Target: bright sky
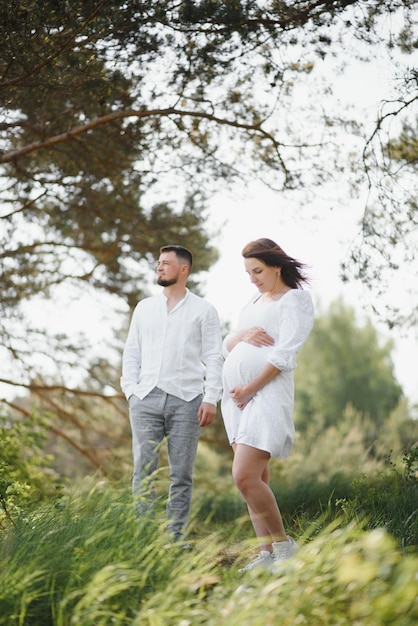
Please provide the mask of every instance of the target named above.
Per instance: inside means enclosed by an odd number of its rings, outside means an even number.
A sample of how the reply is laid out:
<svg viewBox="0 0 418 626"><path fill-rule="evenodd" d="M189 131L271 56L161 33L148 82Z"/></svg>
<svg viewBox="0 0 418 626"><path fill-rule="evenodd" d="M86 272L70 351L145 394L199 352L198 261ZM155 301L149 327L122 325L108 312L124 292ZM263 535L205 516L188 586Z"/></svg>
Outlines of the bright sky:
<svg viewBox="0 0 418 626"><path fill-rule="evenodd" d="M418 337L410 331L405 338L401 336L401 331L390 332L373 317L369 307L369 294L360 284L344 284L340 278L340 262L345 259L351 242L357 233L357 221L362 209L362 199L358 199L357 206L335 208L331 198L318 204L317 209L310 212L314 217L307 217L302 209L283 200L280 194L269 191L260 186L253 185L245 198L214 198L210 210L209 225L221 231L214 241L220 251L220 260L208 273L205 288L205 295L217 308L222 319L233 323L242 307L255 291L244 270L241 251L246 243L260 237L268 237L276 241L287 253L308 265L311 282L310 287L317 310L326 310L330 303L340 297L348 306L353 306L361 320L365 315L371 319L383 339L392 338L395 342L394 358L395 374L405 393L412 402L418 402L418 377L413 355L418 355Z"/></svg>
<svg viewBox="0 0 418 626"><path fill-rule="evenodd" d="M348 248L358 233L358 221L364 209L366 197L358 197L356 201L342 202L340 188L330 189L311 206L306 207L300 198L290 201L278 192L268 191L264 186L255 184L239 196L221 194L211 200L209 224L221 233L213 240L221 253L219 262L209 271L206 288L206 297L217 307L222 319L234 321L241 307L254 291L244 270L241 251L246 243L260 237L268 237L280 244L287 253L310 266L311 288L316 307L326 309L331 302L340 297L357 311L360 319L365 315L371 319L382 338L391 338L396 343L393 355L396 376L405 393L412 402L418 403L418 377L416 365L418 354L418 330L406 332L401 328L390 332L371 314L369 293L358 284L344 284L340 278L340 262L348 259ZM353 106L362 120L368 119L374 124L379 103L395 87L394 68L384 57L367 64L355 63L347 66L345 74L333 81L333 93L345 103ZM402 297L406 294L405 285L411 285L410 273L406 267L396 275L390 297L402 308Z"/></svg>
<svg viewBox="0 0 418 626"><path fill-rule="evenodd" d="M347 219L347 214L343 211L333 212L326 203L315 212L310 210L309 214L299 207L291 204L289 200L283 200L280 195L261 186L252 185L247 197L236 200L221 197L213 199L209 222L215 230L221 226L219 235L213 240L221 253L220 260L208 273L207 296L215 302L223 318L234 318L247 298L255 291L244 271L241 250L246 243L260 237L267 237L276 241L289 255L299 259L306 264L311 280L311 289L314 295L326 304L335 299L341 284L339 277L339 260L345 256L350 240L355 234L355 221Z"/></svg>

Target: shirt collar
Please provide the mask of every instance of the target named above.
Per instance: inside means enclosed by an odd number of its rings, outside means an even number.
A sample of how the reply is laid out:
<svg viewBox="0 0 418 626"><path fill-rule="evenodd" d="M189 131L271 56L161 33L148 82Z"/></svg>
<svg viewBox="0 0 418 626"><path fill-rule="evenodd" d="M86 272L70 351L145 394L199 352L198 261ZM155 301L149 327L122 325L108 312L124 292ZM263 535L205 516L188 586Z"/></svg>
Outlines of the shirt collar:
<svg viewBox="0 0 418 626"><path fill-rule="evenodd" d="M183 298L178 302L174 308L170 311L171 313L184 304L186 301L190 296L190 291L186 286L186 292ZM161 294L165 302L166 304L168 299L167 297L166 297L164 293Z"/></svg>

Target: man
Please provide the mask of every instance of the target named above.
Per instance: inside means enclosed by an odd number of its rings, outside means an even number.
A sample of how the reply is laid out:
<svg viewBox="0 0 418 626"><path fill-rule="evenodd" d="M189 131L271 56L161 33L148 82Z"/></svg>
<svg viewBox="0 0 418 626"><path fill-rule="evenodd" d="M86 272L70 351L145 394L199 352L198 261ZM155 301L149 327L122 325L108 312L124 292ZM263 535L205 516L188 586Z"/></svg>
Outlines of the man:
<svg viewBox="0 0 418 626"><path fill-rule="evenodd" d="M140 514L146 502L155 498L152 476L157 468L161 443L166 436L170 473L170 486L167 506L168 528L175 541L183 540L191 504L194 465L200 429L215 420L216 406L221 394L222 344L219 316L213 306L187 289L186 285L193 261L191 252L182 246L169 245L161 248L157 268L157 283L163 287L163 293L140 301L134 311L123 355L121 387L129 403L134 467L132 491Z"/></svg>

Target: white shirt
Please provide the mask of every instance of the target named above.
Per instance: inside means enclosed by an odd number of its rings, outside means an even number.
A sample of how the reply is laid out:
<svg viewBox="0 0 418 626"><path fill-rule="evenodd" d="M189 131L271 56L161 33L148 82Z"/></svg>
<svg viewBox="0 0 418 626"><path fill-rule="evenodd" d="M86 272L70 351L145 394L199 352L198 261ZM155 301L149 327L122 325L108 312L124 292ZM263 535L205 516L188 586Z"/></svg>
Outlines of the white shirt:
<svg viewBox="0 0 418 626"><path fill-rule="evenodd" d="M221 378L222 366L222 342L219 317L215 308L203 299L186 290L186 296L168 313L167 299L164 294L148 297L138 303L133 314L123 355L121 387L127 399L133 394L142 399L155 387L188 402L203 392L203 401L216 404L220 398L222 386Z"/></svg>

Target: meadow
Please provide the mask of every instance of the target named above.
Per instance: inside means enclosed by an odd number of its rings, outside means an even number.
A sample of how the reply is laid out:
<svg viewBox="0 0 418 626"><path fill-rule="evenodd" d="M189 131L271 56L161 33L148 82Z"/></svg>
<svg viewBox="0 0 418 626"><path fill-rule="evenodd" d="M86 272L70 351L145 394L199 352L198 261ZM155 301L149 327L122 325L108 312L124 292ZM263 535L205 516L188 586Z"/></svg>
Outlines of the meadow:
<svg viewBox="0 0 418 626"><path fill-rule="evenodd" d="M297 455L287 468L279 461L274 468L274 489L290 532L301 548L278 572L256 571L241 573L237 570L257 550L245 509L232 484L225 459L201 445L196 470L196 480L188 546L171 543L165 529L164 494L151 515L136 520L127 483L113 484L91 475L77 484L57 491L56 495L22 508L8 521L3 517L1 538L0 605L0 625L9 626L138 626L299 625L414 626L418 621L418 522L418 448L414 447L396 461L390 459L367 473L358 473L355 478L344 462L328 475L313 474ZM159 487L163 495L167 479L165 466L159 469Z"/></svg>

